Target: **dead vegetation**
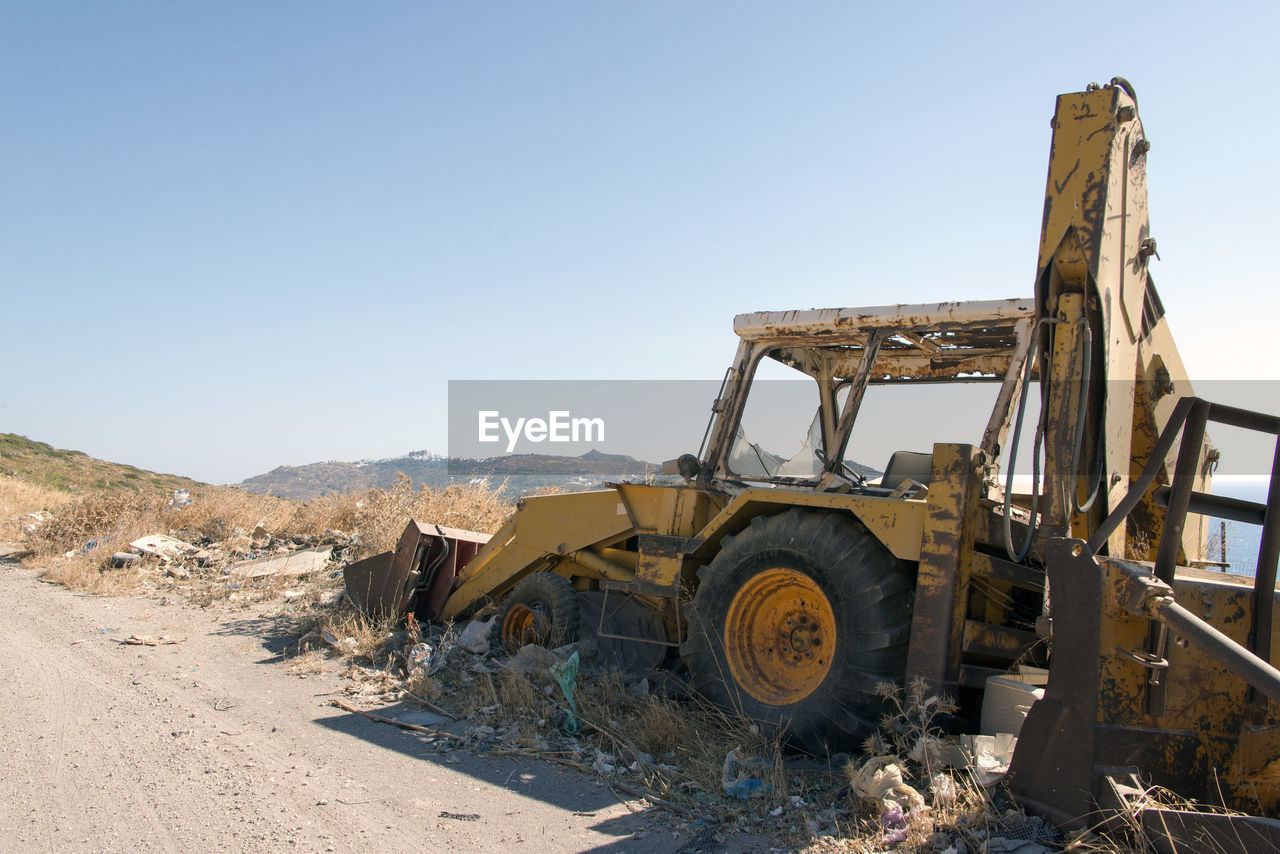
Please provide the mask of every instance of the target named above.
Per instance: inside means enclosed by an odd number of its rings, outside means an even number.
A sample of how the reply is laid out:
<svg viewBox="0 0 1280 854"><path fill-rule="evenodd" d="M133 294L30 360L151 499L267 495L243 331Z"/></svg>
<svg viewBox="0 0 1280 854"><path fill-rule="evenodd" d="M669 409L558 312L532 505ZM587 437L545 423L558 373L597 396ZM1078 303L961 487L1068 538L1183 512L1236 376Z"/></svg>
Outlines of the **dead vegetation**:
<svg viewBox="0 0 1280 854"><path fill-rule="evenodd" d="M235 559L328 544L341 550L341 561L348 562L392 548L409 518L429 519L437 523L485 532L496 530L511 511L510 501L486 483L416 488L403 476L394 487L355 494L334 494L303 503L226 487L201 487L191 492L192 503L174 507L170 492L98 492L78 497L7 478L0 481L0 521L5 525L3 539L23 540L32 552L27 564L42 568L45 578L76 590L101 594L122 594L149 588L176 589L205 605L221 599L250 600L278 595L282 583L300 589L304 598L317 599L315 584L270 579L249 584L227 579L226 564ZM213 561L182 561L180 565L152 562L112 569L111 555L128 549L130 542L151 534L165 534L215 552ZM331 580L320 587L330 589L340 586L340 580ZM253 538L254 531L268 533L266 542Z"/></svg>
<svg viewBox="0 0 1280 854"><path fill-rule="evenodd" d="M50 488L38 486L13 477L0 475L0 541L18 541L24 537L23 526L31 526L36 520L28 514L45 514L71 501L73 496L69 493Z"/></svg>

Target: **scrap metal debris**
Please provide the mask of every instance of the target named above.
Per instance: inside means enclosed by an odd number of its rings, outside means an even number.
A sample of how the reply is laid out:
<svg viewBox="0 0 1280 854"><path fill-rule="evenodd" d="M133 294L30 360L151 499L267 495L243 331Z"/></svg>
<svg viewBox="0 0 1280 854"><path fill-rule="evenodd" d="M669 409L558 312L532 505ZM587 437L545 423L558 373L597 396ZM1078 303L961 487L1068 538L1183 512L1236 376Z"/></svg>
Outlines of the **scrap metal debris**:
<svg viewBox="0 0 1280 854"><path fill-rule="evenodd" d="M383 716L357 708L337 699L333 699L330 704L345 711L365 717L375 722L387 724L411 731L424 733L435 738L460 740L460 736L430 727L414 724Z"/></svg>
<svg viewBox="0 0 1280 854"><path fill-rule="evenodd" d="M128 645L135 645L154 646L176 644L182 643L186 641L186 637L178 638L174 638L163 636L156 637L148 635L139 634L135 634L122 639L116 639L117 643Z"/></svg>
<svg viewBox="0 0 1280 854"><path fill-rule="evenodd" d="M164 561L177 561L188 555L194 555L201 549L189 543L166 535L155 534L137 539L129 544L131 549L136 553L159 558Z"/></svg>
<svg viewBox="0 0 1280 854"><path fill-rule="evenodd" d="M324 569L332 556L333 546L327 546L320 548L307 549L233 563L228 572L232 575L252 579L270 576L281 577L295 577L313 574Z"/></svg>

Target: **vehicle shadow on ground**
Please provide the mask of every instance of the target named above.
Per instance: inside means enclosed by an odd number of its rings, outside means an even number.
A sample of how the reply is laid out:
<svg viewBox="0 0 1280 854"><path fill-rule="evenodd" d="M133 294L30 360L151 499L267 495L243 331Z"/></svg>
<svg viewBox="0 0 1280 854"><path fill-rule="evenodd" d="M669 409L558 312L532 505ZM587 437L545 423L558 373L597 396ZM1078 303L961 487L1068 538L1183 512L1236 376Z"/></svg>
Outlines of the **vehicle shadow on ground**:
<svg viewBox="0 0 1280 854"><path fill-rule="evenodd" d="M579 816L587 816L627 801L632 812L588 825L592 830L620 838L591 850L613 854L653 852L708 851L704 846L690 847L704 836L700 833L707 825L674 817L655 806L636 807L637 798L627 793L612 791L605 781L589 778L574 770L529 756L478 752L468 749L450 749L440 740L336 709L330 714L320 716L313 722L331 731L358 738L383 749L392 750L451 771L460 772L491 785L547 803ZM513 821L512 817L479 815L469 808L459 813L443 804L438 820ZM442 729L461 731L463 722L455 722ZM537 844L536 837L525 841Z"/></svg>
<svg viewBox="0 0 1280 854"><path fill-rule="evenodd" d="M313 722L329 731L356 737L376 747L397 752L549 804L575 814L591 814L627 801L631 813L601 820L588 826L597 832L619 837L614 841L591 850L605 854L689 854L748 851L759 847L759 840L729 839L722 845L711 836L719 827L674 815L661 808L651 806L628 793L609 789L607 782L554 763L524 755L484 752L466 748L448 749L446 742L332 707L330 714L321 714ZM288 613L228 620L211 634L257 638L269 655L259 660L259 664L282 664L298 654L298 641L302 634L297 617ZM470 820L471 808L440 808L439 812L468 817L428 816L438 823ZM440 730L461 736L468 722L439 723ZM511 820L508 816L481 816L476 820ZM375 713L398 717L393 709L373 709Z"/></svg>
<svg viewBox="0 0 1280 854"><path fill-rule="evenodd" d="M298 653L298 642L300 635L298 618L290 614L269 617L256 617L228 620L210 634L217 636L234 636L258 638L270 656L256 662L262 664L280 664Z"/></svg>

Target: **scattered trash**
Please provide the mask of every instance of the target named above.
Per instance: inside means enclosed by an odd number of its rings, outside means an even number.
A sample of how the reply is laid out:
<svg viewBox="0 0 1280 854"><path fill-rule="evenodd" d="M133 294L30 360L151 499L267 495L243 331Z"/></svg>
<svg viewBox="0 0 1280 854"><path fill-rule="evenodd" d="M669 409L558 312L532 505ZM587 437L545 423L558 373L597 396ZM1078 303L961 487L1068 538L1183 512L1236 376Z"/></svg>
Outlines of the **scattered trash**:
<svg viewBox="0 0 1280 854"><path fill-rule="evenodd" d="M996 783L1007 773L1017 741L1016 737L1007 733L1002 733L995 736L981 735L963 735L959 740L962 759L961 763L952 763L957 767L968 767L977 783L984 787L988 787Z"/></svg>
<svg viewBox="0 0 1280 854"><path fill-rule="evenodd" d="M479 814L469 813L456 813L445 811L441 811L438 817L471 822L480 820Z"/></svg>
<svg viewBox="0 0 1280 854"><path fill-rule="evenodd" d="M910 823L920 817L921 808L917 808L904 812L900 805L894 804L882 813L880 819L882 829L885 833L883 841L889 844L895 844L905 841L910 831Z"/></svg>
<svg viewBox="0 0 1280 854"><path fill-rule="evenodd" d="M1036 854L1050 849L1042 846L1026 849L1016 847L1015 843L1020 844L1029 844L1045 842L1056 842L1060 837L1059 831L1039 816L1019 816L1009 822L1007 814L1005 826L999 833L999 837L989 840L993 845L998 839L1003 845L1015 847L996 848L989 846L989 851L1017 852L1017 854Z"/></svg>
<svg viewBox="0 0 1280 854"><path fill-rule="evenodd" d="M563 727L566 732L572 735L577 733L581 728L581 723L576 719L577 707L574 698L575 681L578 674L580 659L576 650L565 662L558 661L550 667L550 673L559 685L568 703L567 715Z"/></svg>
<svg viewBox="0 0 1280 854"><path fill-rule="evenodd" d="M425 675L430 675L438 671L444 665L445 655L441 653L440 648L424 642L420 642L413 645L409 650L407 657L408 667L411 674L414 670L419 670Z"/></svg>
<svg viewBox="0 0 1280 854"><path fill-rule="evenodd" d="M333 546L302 550L235 563L230 567L229 574L250 579L271 576L296 577L311 574L322 570L332 556Z"/></svg>
<svg viewBox="0 0 1280 854"><path fill-rule="evenodd" d="M594 771L601 774L609 774L615 771L615 757L597 749L595 759L591 766Z"/></svg>
<svg viewBox="0 0 1280 854"><path fill-rule="evenodd" d="M448 723L447 719L443 716L427 710L418 709L406 712L395 717L396 722L425 727L433 727Z"/></svg>
<svg viewBox="0 0 1280 854"><path fill-rule="evenodd" d="M140 554L129 552L115 552L110 559L110 566L114 568L124 568L139 562L143 559Z"/></svg>
<svg viewBox="0 0 1280 854"><path fill-rule="evenodd" d="M597 655L598 649L596 643L590 639L586 639L561 646L551 650L556 657L565 661L575 653L579 654L579 661L583 662L592 659Z"/></svg>
<svg viewBox="0 0 1280 854"><path fill-rule="evenodd" d="M135 634L123 639L117 639L118 643L130 645L137 645L154 646L184 643L188 638L171 638L163 636L155 637L148 635Z"/></svg>
<svg viewBox="0 0 1280 854"><path fill-rule="evenodd" d="M986 854L1047 854L1051 849L1036 842L1010 839L1006 837L994 837L988 840L985 848Z"/></svg>
<svg viewBox="0 0 1280 854"><path fill-rule="evenodd" d="M320 630L320 637L334 649L341 653L350 655L356 651L358 644L355 638L349 637L340 640L333 632L326 628Z"/></svg>
<svg viewBox="0 0 1280 854"><path fill-rule="evenodd" d="M1045 689L1031 684L1016 676L993 676L986 680L981 711L981 734L993 736L1003 732L1018 736L1031 706L1035 701L1044 697Z"/></svg>
<svg viewBox="0 0 1280 854"><path fill-rule="evenodd" d="M191 504L192 500L189 490L184 488L175 490L167 505L167 509L180 509Z"/></svg>
<svg viewBox="0 0 1280 854"><path fill-rule="evenodd" d="M512 671L526 676L552 669L556 665L561 664L562 660L547 648L533 644L528 644L520 649L505 662L505 666Z"/></svg>
<svg viewBox="0 0 1280 854"><path fill-rule="evenodd" d="M740 747L735 746L726 756L722 772L722 787L724 792L731 797L744 801L751 797L765 794L771 791L771 785L761 777L764 771L771 767L771 762L762 758L747 758L742 752Z"/></svg>
<svg viewBox="0 0 1280 854"><path fill-rule="evenodd" d="M114 538L109 537L105 537L100 539L90 539L77 549L70 550L62 555L62 559L69 559L79 555L83 555L88 553L99 546L112 542Z"/></svg>
<svg viewBox="0 0 1280 854"><path fill-rule="evenodd" d="M938 773L931 778L931 791L933 795L935 805L949 805L955 803L958 799L958 789L954 780L950 775L943 773Z"/></svg>
<svg viewBox="0 0 1280 854"><path fill-rule="evenodd" d="M24 520L20 525L20 529L23 535L28 536L32 536L49 518L49 514L42 511L36 511L27 514Z"/></svg>
<svg viewBox="0 0 1280 854"><path fill-rule="evenodd" d="M489 639L494 621L498 618L495 616L486 621L472 620L464 629L457 642L458 647L468 652L479 655L487 654L490 649Z"/></svg>
<svg viewBox="0 0 1280 854"><path fill-rule="evenodd" d="M854 771L851 762L848 767L850 782L854 790L860 797L879 802L885 810L900 807L907 812L925 806L924 798L912 787L904 782L901 768L893 762L893 757L880 756L869 759Z"/></svg>
<svg viewBox="0 0 1280 854"><path fill-rule="evenodd" d="M193 554L201 550L197 547L184 541L161 534L156 534L141 538L130 543L130 548L140 554L157 557L165 561L174 561L181 560L184 555Z"/></svg>

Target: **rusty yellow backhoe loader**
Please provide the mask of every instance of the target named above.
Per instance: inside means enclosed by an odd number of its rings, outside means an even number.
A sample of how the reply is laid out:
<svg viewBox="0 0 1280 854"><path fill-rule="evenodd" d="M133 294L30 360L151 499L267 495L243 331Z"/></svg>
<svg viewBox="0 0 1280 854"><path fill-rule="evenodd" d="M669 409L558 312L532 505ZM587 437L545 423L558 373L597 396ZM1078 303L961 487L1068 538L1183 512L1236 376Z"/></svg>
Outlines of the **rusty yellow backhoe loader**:
<svg viewBox="0 0 1280 854"><path fill-rule="evenodd" d="M1205 438L1209 419L1280 434L1280 420L1195 399L1147 267L1157 248L1148 228L1145 175L1148 148L1131 86L1117 79L1057 99L1034 294L1028 299L743 314L733 320L740 344L717 399L703 448L672 463L682 482L665 485L621 483L593 492L525 498L492 538L414 523L396 551L347 568L348 595L366 609L449 621L498 605L497 633L505 645L565 642L582 629L682 667L698 692L780 730L797 746L817 753L854 746L882 713L876 684L919 678L961 700L960 726L975 717L987 679L1022 661L1051 666L1046 696L1032 706L1014 758L1011 786L1028 804L1065 825L1122 805L1139 775L1194 798L1272 810L1280 777L1280 673L1271 667L1276 556L1280 546L1276 507L1213 497L1208 482L1218 453ZM903 411L903 420L937 427L933 447L894 452L878 480L862 478L846 460L871 390L941 385L986 390L990 413L979 435L947 436L947 411ZM810 390L799 451L784 460L749 439L747 425L764 365L803 380ZM1186 568L1202 558L1206 514L1265 525L1256 581ZM1178 813L1157 818L1187 838L1226 818ZM1279 825L1259 818L1244 826L1253 851L1277 844ZM1013 480L1018 459L1035 461L1031 484ZM1129 560L1150 544L1155 566Z"/></svg>

